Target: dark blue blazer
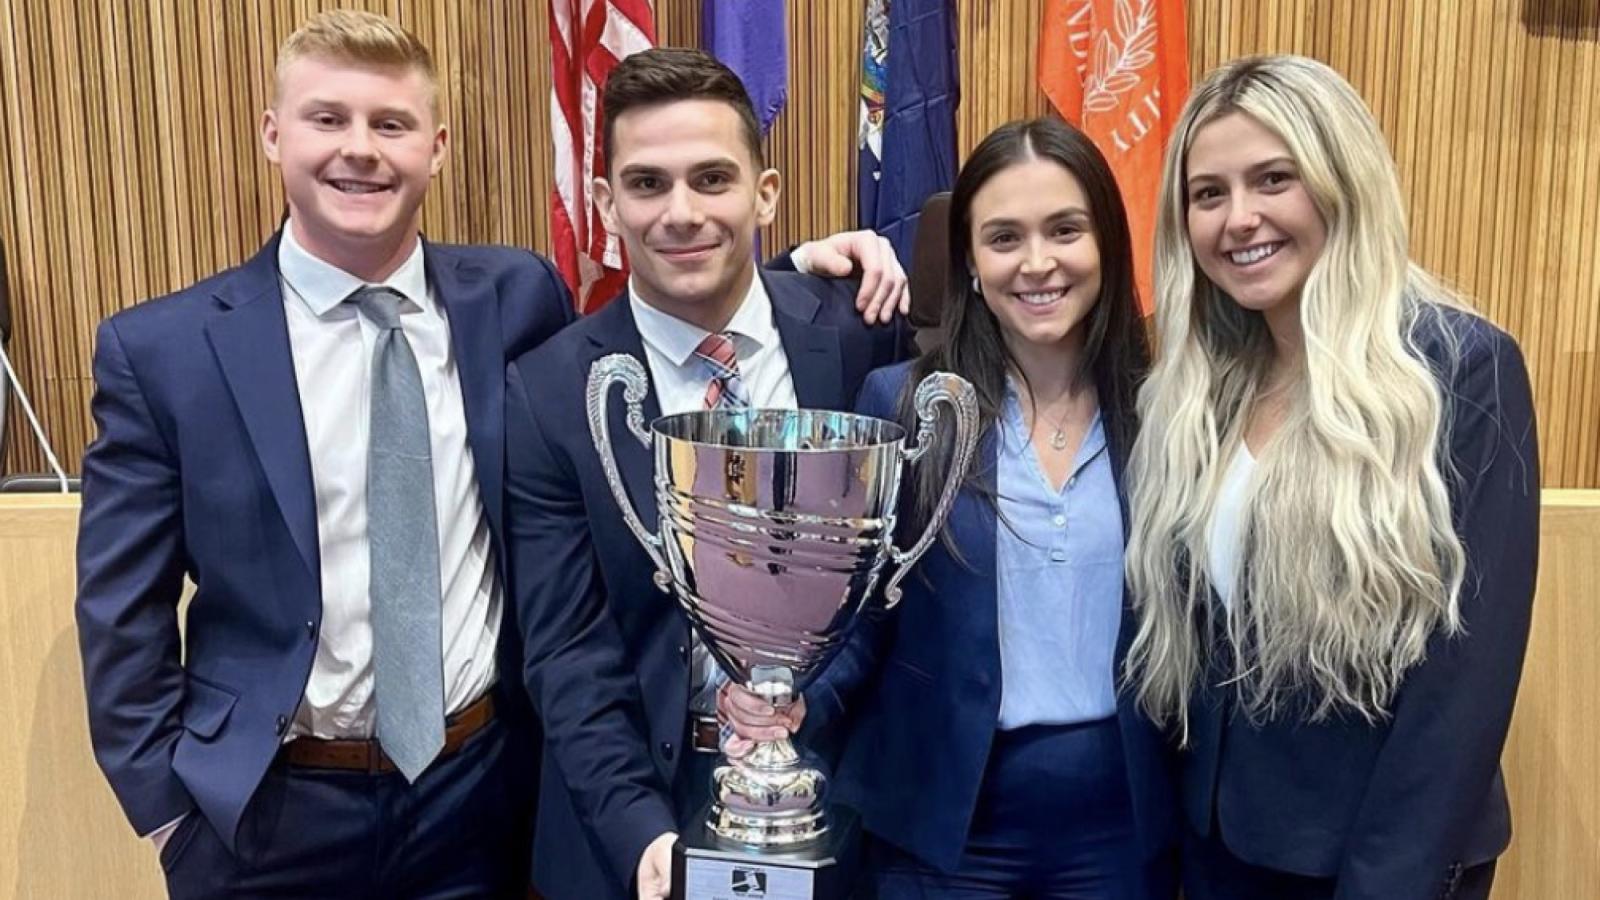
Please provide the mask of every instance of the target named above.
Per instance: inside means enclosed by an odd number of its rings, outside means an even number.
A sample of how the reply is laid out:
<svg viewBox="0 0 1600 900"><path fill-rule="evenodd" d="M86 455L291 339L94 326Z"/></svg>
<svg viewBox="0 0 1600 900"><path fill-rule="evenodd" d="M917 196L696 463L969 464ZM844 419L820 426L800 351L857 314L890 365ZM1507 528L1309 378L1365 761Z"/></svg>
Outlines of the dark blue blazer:
<svg viewBox="0 0 1600 900"><path fill-rule="evenodd" d="M280 285L276 236L252 260L171 295L117 313L99 325L93 368L96 386L92 407L99 433L85 456L76 610L94 752L134 829L145 834L197 807L231 848L241 816L300 701L311 669L322 609L317 519L312 476ZM426 274L449 318L477 478L498 551L502 532L504 361L544 340L573 317L565 290L550 264L524 251L424 244ZM185 575L196 584L181 650L176 610ZM516 630L507 617L501 673L516 683Z"/></svg>
<svg viewBox="0 0 1600 900"><path fill-rule="evenodd" d="M1407 674L1387 720L1372 725L1351 716L1313 724L1298 716L1255 725L1236 713L1231 693L1220 685L1226 647L1218 642L1211 669L1190 706L1190 751L1185 757L1180 783L1188 827L1205 836L1217 828L1232 853L1251 864L1304 875L1337 878L1339 900L1427 900L1446 895L1462 867L1495 859L1510 842L1509 806L1498 763L1511 718L1528 633L1537 561L1539 510L1538 456L1531 393L1521 353L1511 338L1484 320L1457 311L1429 309L1414 329L1415 341L1443 386L1448 418L1448 470L1454 525L1466 551L1467 571L1460 604L1466 633L1453 639L1437 634L1428 645L1426 661Z"/></svg>
<svg viewBox="0 0 1600 900"><path fill-rule="evenodd" d="M535 840L534 877L540 891L553 899L625 897L643 848L663 831L676 830L670 788L684 759L689 685L689 630L673 599L652 584L653 565L622 519L592 444L584 405L590 364L609 353L626 353L645 363L645 351L626 297L620 297L509 367L507 372L508 528L511 580L526 648L526 686L543 722L546 745ZM856 282L768 271L764 277L800 406L846 410L867 372L907 352L904 326L866 327L853 305ZM624 407L618 390L608 403L616 458L632 502L647 528L656 528L652 453L632 439L624 424ZM653 389L646 403L646 421L660 415Z"/></svg>
<svg viewBox="0 0 1600 900"><path fill-rule="evenodd" d="M997 521L992 507L970 488L959 493L948 524L966 564L955 560L941 541L934 544L905 582L902 603L891 613L866 619L834 662L807 694L808 718L804 733L842 731L843 757L836 775L836 797L860 811L866 830L938 868L953 871L962 856L998 721L1002 690L995 564ZM1173 845L1176 820L1171 754L1160 734L1127 698L1119 698L1117 716L1142 848L1149 857ZM908 363L872 373L861 392L858 412L897 420L897 402L913 368ZM991 489L997 466L997 445L991 428L974 463ZM1125 524L1128 520L1122 480L1127 450L1111 440L1107 442ZM1125 611L1119 642L1124 651L1134 626ZM898 535L897 544L908 545L916 535Z"/></svg>

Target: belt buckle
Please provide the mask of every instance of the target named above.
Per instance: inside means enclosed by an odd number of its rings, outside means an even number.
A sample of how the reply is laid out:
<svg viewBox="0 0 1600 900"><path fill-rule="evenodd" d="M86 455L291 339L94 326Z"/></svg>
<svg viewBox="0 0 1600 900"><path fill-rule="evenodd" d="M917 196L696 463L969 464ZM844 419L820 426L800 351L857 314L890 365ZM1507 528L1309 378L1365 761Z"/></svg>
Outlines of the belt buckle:
<svg viewBox="0 0 1600 900"><path fill-rule="evenodd" d="M715 715L690 714L691 747L694 751L700 753L721 753L720 725Z"/></svg>

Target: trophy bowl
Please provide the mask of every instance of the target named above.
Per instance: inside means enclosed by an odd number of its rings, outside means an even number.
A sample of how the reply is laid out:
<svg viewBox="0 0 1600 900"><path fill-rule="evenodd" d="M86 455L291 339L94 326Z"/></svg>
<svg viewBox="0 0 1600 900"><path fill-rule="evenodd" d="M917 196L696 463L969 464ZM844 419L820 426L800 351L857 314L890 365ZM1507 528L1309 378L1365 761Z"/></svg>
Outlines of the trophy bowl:
<svg viewBox="0 0 1600 900"><path fill-rule="evenodd" d="M935 372L920 382L914 398L919 427L914 445L899 423L857 414L807 409L718 409L663 416L644 428L642 405L649 384L643 364L631 356L617 354L596 361L588 381L588 418L595 447L625 521L654 563L656 584L671 593L725 676L783 708L824 669L871 598L882 597L886 607L899 602L899 582L933 541L948 514L977 444L977 405L972 386L957 376ZM786 739L760 743L741 759L717 761L707 824L713 835L758 851L784 851L816 842L827 833L826 776L813 757ZM955 445L946 487L924 532L910 548L902 551L893 540L903 470L923 457L937 434L940 405L948 406ZM659 532L647 530L626 495L612 449L606 404L613 385L623 384L629 432L652 451Z"/></svg>

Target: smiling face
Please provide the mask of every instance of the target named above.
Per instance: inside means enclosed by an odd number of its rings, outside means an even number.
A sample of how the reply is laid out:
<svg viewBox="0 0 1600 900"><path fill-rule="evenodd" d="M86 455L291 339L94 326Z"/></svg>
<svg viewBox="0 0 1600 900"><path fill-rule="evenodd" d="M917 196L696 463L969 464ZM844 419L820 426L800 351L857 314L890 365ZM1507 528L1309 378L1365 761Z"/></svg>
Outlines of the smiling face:
<svg viewBox="0 0 1600 900"><path fill-rule="evenodd" d="M280 72L276 105L262 115L261 138L266 156L281 169L296 239L312 254L358 276L376 280L385 276L410 253L416 239L420 207L432 177L440 170L446 154L447 132L433 111L428 83L422 71L401 67L375 67L312 56L295 59Z"/></svg>
<svg viewBox="0 0 1600 900"><path fill-rule="evenodd" d="M987 307L992 311L1012 352L1026 352L1024 345L1041 346L1082 345L1085 334L1082 325L1099 298L1101 287L1101 256L1084 187L1074 175L1058 163L1031 156L996 173L974 193L970 209L971 264Z"/></svg>
<svg viewBox="0 0 1600 900"><path fill-rule="evenodd" d="M1327 228L1300 176L1299 168L1285 141L1247 114L1234 111L1199 128L1187 153L1187 225L1191 249L1202 272L1242 307L1266 314L1271 319L1293 320L1303 288L1327 241Z"/></svg>
<svg viewBox="0 0 1600 900"><path fill-rule="evenodd" d="M623 238L639 299L666 313L712 331L721 330L742 301L755 273L753 251L756 228L772 222L781 183L776 170L758 171L737 112L730 104L716 100L695 99L629 108L613 121L613 155L609 162L610 177L595 181L595 201L607 228Z"/></svg>

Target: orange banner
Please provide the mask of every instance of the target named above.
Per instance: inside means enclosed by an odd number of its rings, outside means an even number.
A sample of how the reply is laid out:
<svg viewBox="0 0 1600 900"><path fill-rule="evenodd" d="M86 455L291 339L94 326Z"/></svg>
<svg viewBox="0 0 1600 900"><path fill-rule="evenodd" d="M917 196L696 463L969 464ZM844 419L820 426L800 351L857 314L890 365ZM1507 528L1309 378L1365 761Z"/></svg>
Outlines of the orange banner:
<svg viewBox="0 0 1600 900"><path fill-rule="evenodd" d="M1189 90L1184 0L1044 0L1038 55L1038 83L1059 113L1090 136L1109 160L1124 197L1134 246L1136 273L1142 308L1148 313L1152 304L1152 249L1163 151Z"/></svg>

